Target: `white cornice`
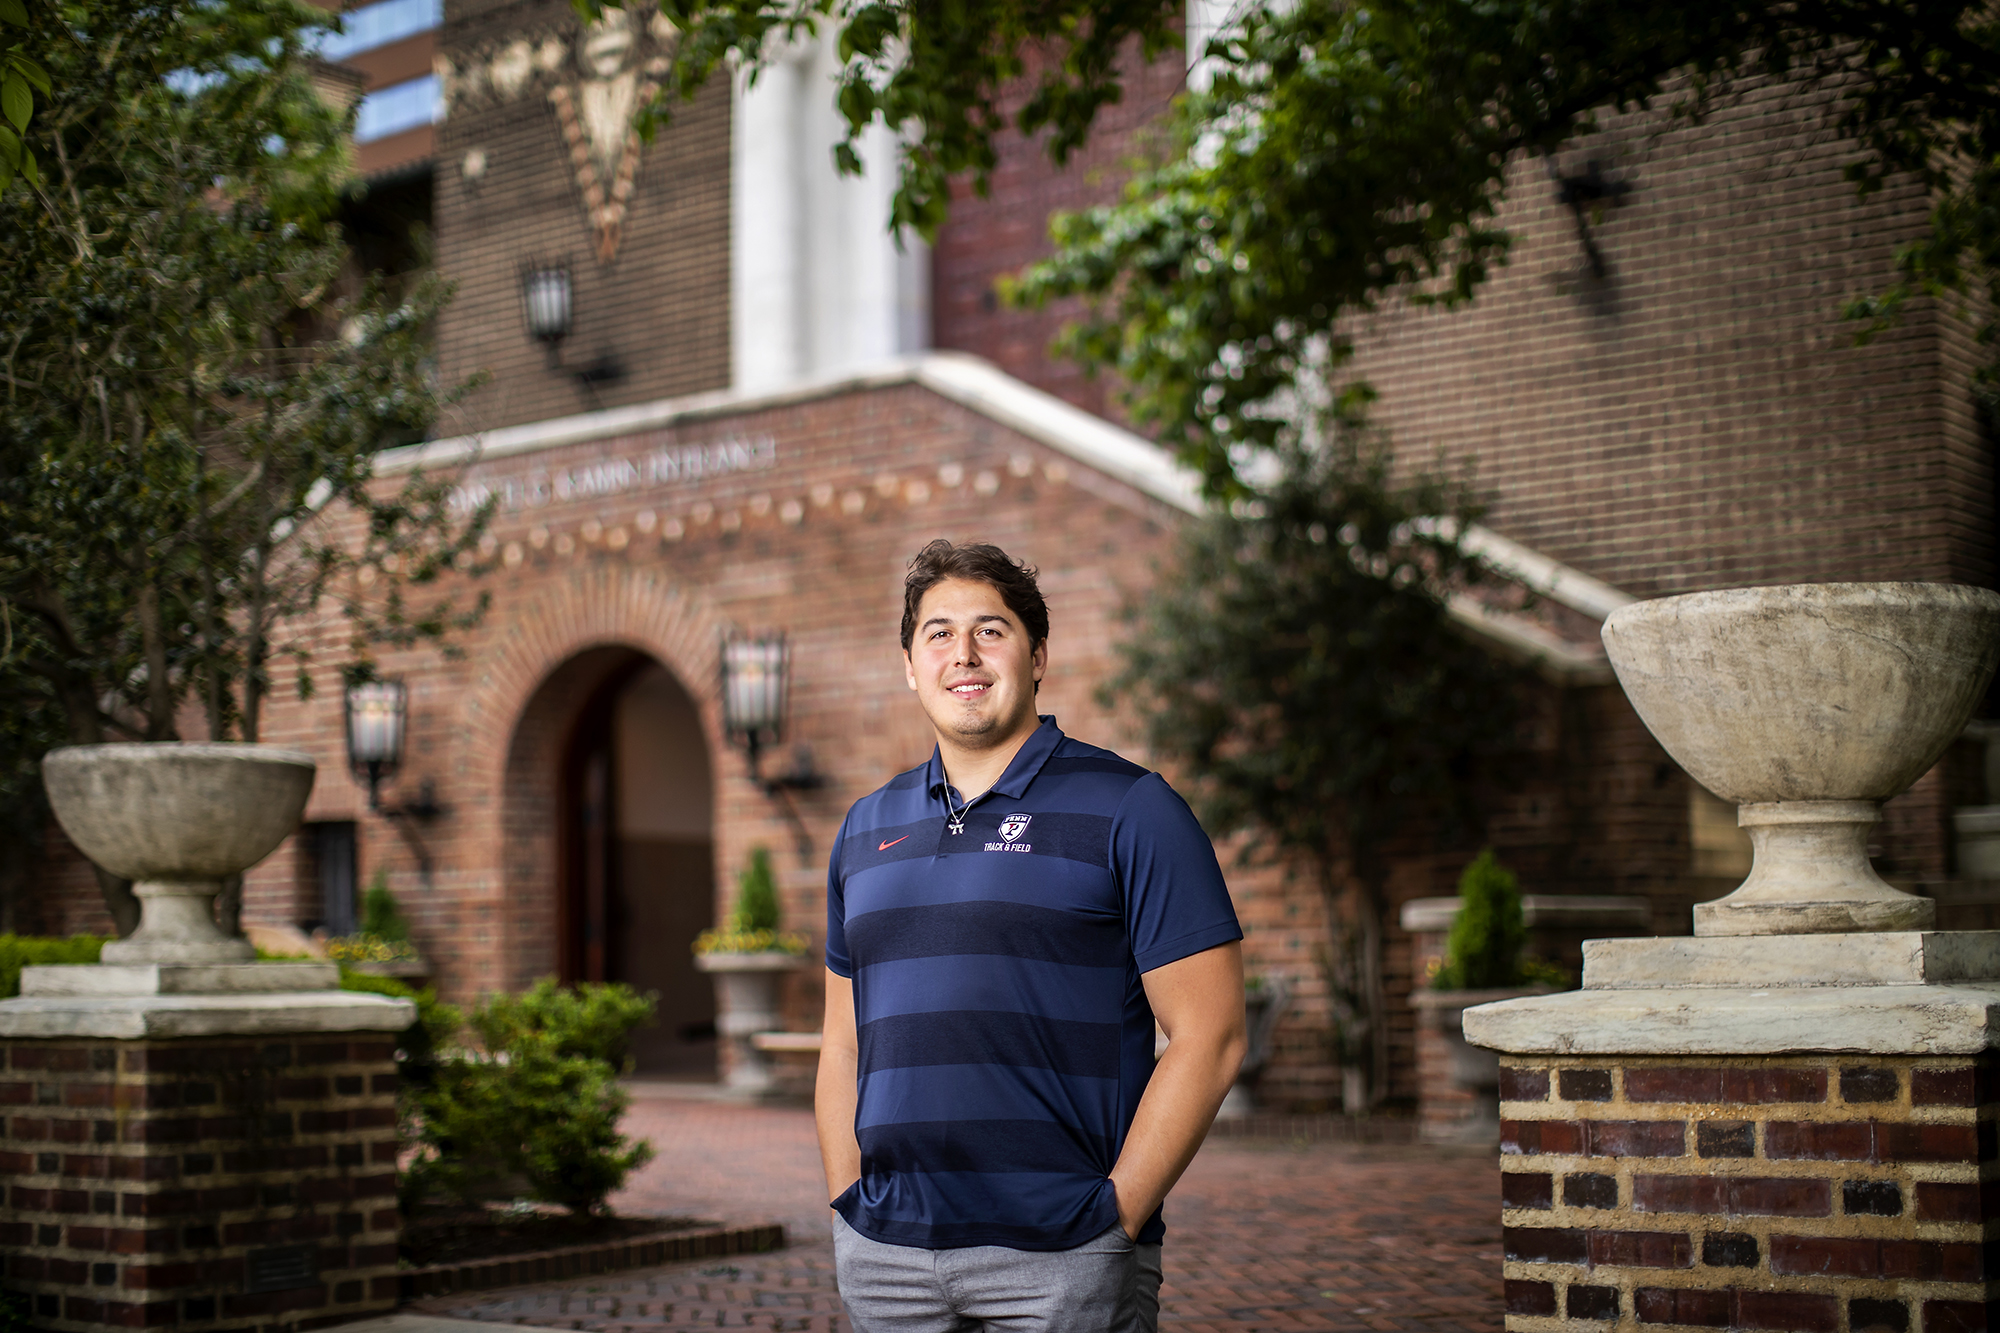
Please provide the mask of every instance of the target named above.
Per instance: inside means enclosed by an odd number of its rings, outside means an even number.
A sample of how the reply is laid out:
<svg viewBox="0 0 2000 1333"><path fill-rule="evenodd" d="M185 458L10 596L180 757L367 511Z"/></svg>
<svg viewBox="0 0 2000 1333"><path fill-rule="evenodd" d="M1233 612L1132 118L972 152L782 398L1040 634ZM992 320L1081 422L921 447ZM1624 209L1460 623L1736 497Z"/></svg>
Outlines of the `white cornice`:
<svg viewBox="0 0 2000 1333"><path fill-rule="evenodd" d="M1162 450L1140 436L1004 373L987 361L963 353L931 351L891 360L870 368L804 381L777 391L749 392L722 390L502 428L386 451L377 458L377 472L385 474L487 461L570 445L800 404L849 393L913 384L1033 439L1164 504L1197 516L1208 510L1196 479ZM1603 654L1582 649L1530 621L1461 596L1450 599L1451 614L1465 629L1510 657L1533 664L1546 678L1565 684L1606 683L1612 678ZM1464 532L1464 545L1498 570L1548 598L1599 620L1633 599L1626 593L1477 524Z"/></svg>

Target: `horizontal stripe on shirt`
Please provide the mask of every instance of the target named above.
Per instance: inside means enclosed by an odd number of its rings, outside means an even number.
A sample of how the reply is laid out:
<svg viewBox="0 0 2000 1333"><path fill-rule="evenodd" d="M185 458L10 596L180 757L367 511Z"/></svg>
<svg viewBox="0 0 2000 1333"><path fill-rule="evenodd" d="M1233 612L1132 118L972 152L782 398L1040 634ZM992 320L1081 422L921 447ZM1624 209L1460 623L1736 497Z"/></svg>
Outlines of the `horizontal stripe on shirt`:
<svg viewBox="0 0 2000 1333"><path fill-rule="evenodd" d="M1032 1251L1069 1249L1088 1240L1117 1220L1116 1195L1108 1177L1066 1173L939 1171L865 1175L842 1199L842 1214L857 1231L881 1242L940 1248L974 1245L1001 1245ZM1048 1219L1038 1224L1013 1223L1007 1219L1022 1214Z"/></svg>
<svg viewBox="0 0 2000 1333"><path fill-rule="evenodd" d="M857 1129L883 1124L954 1119L1042 1119L1082 1129L1116 1124L1122 1082L1117 1078L1097 1078L1060 1074L1051 1070L983 1064L958 1064L885 1069L862 1075L858 1081Z"/></svg>
<svg viewBox="0 0 2000 1333"><path fill-rule="evenodd" d="M863 1025L889 1016L951 1010L984 1010L1084 1022L1100 1021L1103 1014L1118 1011L1126 996L1129 973L1123 966L1091 967L1016 958L1004 969L989 966L990 958L955 954L901 959L871 964L866 970L868 984L857 1004L856 1022Z"/></svg>
<svg viewBox="0 0 2000 1333"><path fill-rule="evenodd" d="M1122 921L1111 915L1093 916L1074 911L1008 902L962 902L871 911L849 918L845 930L852 955L866 965L911 958L963 955L982 955L1084 966L1123 966L1128 955Z"/></svg>
<svg viewBox="0 0 2000 1333"><path fill-rule="evenodd" d="M867 913L988 901L1123 917L1114 882L1103 870L1060 858L1037 860L1024 868L1022 856L1000 852L925 858L921 866L882 866L848 876L848 891L854 898L849 922L858 921Z"/></svg>
<svg viewBox="0 0 2000 1333"><path fill-rule="evenodd" d="M970 1011L948 1011L886 1017L858 1027L859 1072L973 1062L1041 1069L1089 1077L1116 1077L1120 1071L1120 1025L1116 1023L1085 1023L1017 1014Z"/></svg>
<svg viewBox="0 0 2000 1333"><path fill-rule="evenodd" d="M1077 1175L1079 1163L1094 1166L1091 1175L1108 1175L1115 1157L1109 1140L1052 1121L980 1119L927 1122L910 1121L857 1130L864 1174L888 1171L933 1173L966 1171L994 1174L1015 1173Z"/></svg>

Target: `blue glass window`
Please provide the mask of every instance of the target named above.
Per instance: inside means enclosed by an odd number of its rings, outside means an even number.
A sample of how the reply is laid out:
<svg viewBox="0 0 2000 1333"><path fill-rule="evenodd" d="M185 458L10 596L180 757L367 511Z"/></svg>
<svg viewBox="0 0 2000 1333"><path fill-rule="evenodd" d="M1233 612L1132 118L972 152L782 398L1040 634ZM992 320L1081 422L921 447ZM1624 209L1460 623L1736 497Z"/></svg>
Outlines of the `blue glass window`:
<svg viewBox="0 0 2000 1333"><path fill-rule="evenodd" d="M354 137L357 143L365 143L421 126L437 123L441 107L441 85L436 75L427 75L368 93L361 101Z"/></svg>
<svg viewBox="0 0 2000 1333"><path fill-rule="evenodd" d="M320 51L327 59L336 60L442 26L442 0L380 0L350 12L343 17L344 33L326 35Z"/></svg>

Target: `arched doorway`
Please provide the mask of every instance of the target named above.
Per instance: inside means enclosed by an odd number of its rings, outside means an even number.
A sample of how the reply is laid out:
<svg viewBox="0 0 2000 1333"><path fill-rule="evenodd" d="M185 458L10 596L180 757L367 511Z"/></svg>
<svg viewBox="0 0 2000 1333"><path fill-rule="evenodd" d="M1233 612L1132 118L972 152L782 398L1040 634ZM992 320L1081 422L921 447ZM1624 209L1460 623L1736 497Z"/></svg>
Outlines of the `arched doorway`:
<svg viewBox="0 0 2000 1333"><path fill-rule="evenodd" d="M578 651L548 672L521 707L508 745L501 826L507 885L507 985L518 990L551 973L565 981L616 980L659 995L659 1024L634 1034L634 1053L641 1073L710 1079L715 1073L713 985L692 967L691 940L714 922L712 771L700 710L676 676L647 651L610 643Z"/></svg>
<svg viewBox="0 0 2000 1333"><path fill-rule="evenodd" d="M579 712L564 756L560 797L559 973L567 981L618 981L659 995L659 1024L634 1035L634 1053L641 1073L670 1076L714 1076L716 1055L713 990L708 978L693 968L691 946L695 936L715 922L711 768L696 704L671 673L651 658L635 652L608 671Z"/></svg>

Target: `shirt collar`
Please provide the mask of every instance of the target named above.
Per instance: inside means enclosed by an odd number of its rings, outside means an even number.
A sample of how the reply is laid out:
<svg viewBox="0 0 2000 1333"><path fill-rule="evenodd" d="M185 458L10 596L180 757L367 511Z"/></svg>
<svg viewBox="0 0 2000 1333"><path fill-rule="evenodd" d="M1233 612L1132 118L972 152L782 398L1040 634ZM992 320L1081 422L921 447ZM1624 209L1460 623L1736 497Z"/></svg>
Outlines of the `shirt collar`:
<svg viewBox="0 0 2000 1333"><path fill-rule="evenodd" d="M1015 799L1022 798L1044 764L1064 738L1053 715L1039 715L1039 725L1023 744L1000 777L988 790ZM933 794L940 794L947 783L940 748L934 748L926 773L928 790Z"/></svg>

